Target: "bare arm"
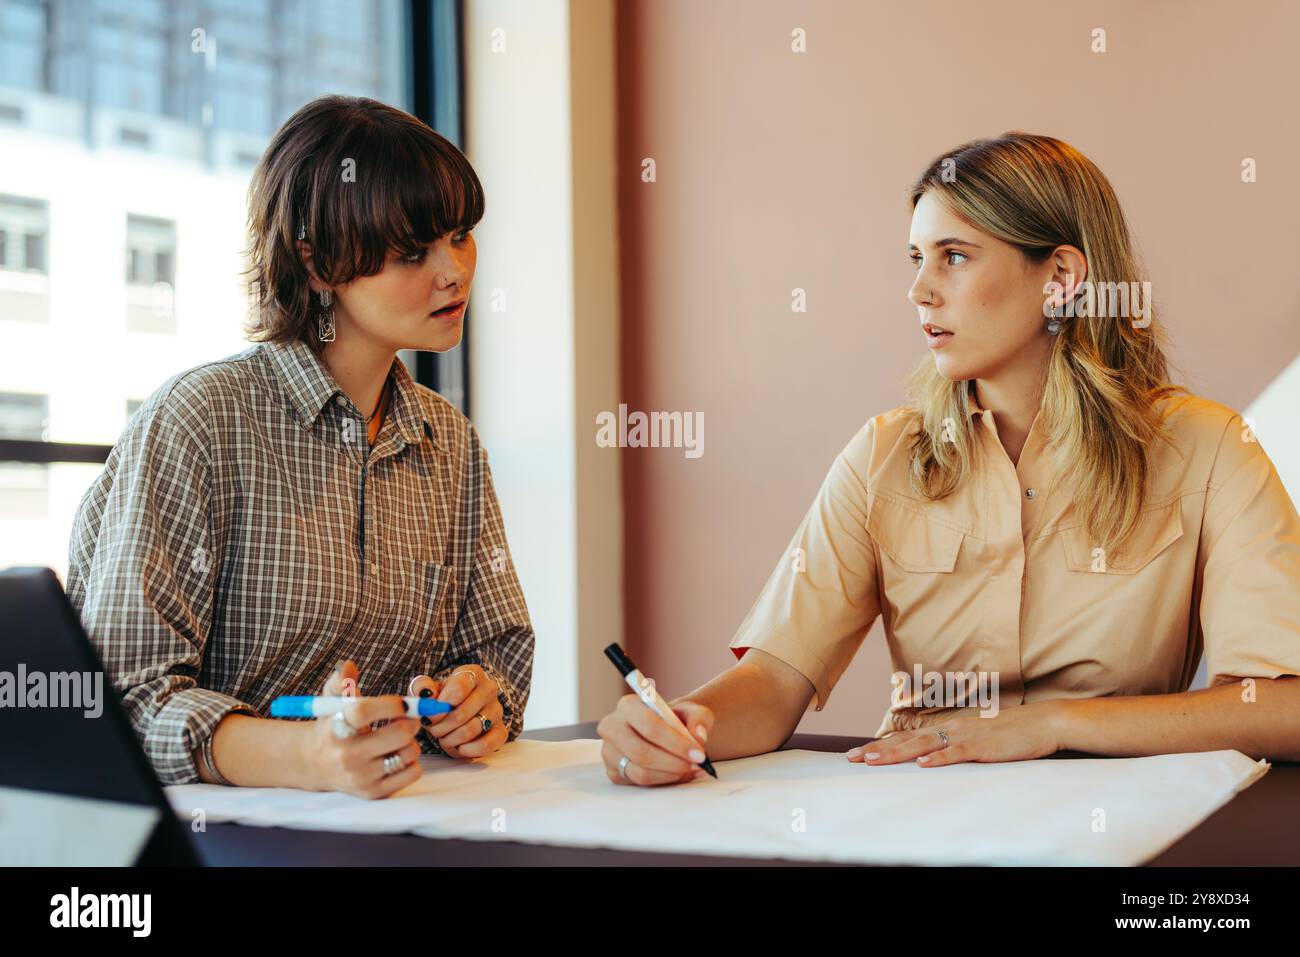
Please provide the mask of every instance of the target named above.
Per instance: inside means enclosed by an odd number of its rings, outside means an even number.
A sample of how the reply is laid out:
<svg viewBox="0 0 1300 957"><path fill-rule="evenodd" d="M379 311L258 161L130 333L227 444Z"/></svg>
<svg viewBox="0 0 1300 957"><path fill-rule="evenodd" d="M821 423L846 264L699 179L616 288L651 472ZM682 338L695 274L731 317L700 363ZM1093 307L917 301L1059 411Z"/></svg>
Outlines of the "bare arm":
<svg viewBox="0 0 1300 957"><path fill-rule="evenodd" d="M1060 740L1063 748L1110 756L1136 756L1227 749L1236 749L1253 758L1300 761L1300 679L1288 676L1257 679L1175 694L1072 700L1065 703Z"/></svg>
<svg viewBox="0 0 1300 957"><path fill-rule="evenodd" d="M707 752L712 760L725 760L770 752L784 743L794 731L814 694L814 687L799 671L772 655L756 648L749 648L740 661L696 690L672 702L689 701L704 705L713 711L715 720L707 742Z"/></svg>
<svg viewBox="0 0 1300 957"><path fill-rule="evenodd" d="M279 721L238 713L227 714L219 723L212 738L212 756L218 772L234 785L295 787L313 791L336 790L371 799L385 797L419 778L422 772L418 759L421 749L414 737L421 723L405 715L405 704L395 695L360 698L344 709L345 720L358 733L348 738L335 737L332 718L309 721ZM333 673L322 691L328 695L339 695L350 684L355 690L358 672L354 661L347 660ZM218 783L205 764L200 747L191 754L199 777L204 783ZM382 767L383 757L395 753L403 759L405 768L390 774ZM373 725L381 721L388 722L374 731Z"/></svg>
<svg viewBox="0 0 1300 957"><path fill-rule="evenodd" d="M220 721L212 739L213 757L221 773L235 785L257 787L287 787L310 788L302 758L304 733L311 727L305 722L264 719L232 712ZM193 755L196 769L203 783L218 783L210 774L202 757L201 749L195 749Z"/></svg>

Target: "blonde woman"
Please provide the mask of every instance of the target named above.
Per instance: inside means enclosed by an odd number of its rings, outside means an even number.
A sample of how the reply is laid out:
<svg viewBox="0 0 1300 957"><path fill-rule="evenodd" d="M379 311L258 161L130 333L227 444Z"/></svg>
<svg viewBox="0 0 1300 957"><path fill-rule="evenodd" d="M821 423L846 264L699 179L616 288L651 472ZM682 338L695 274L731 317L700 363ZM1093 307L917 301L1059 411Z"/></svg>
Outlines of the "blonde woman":
<svg viewBox="0 0 1300 957"><path fill-rule="evenodd" d="M519 735L531 686L534 634L509 551L485 450L473 425L443 397L414 382L396 355L402 348L443 352L459 344L477 261L472 229L484 213L484 190L469 163L456 147L416 118L369 98L326 96L306 104L276 132L254 174L249 194L250 272L256 303L249 350L178 374L162 385L133 418L80 506L71 539L68 592L118 689L143 748L162 782L301 787L382 799L419 778L421 751L467 760L488 755ZM285 721L266 717L276 696L317 693L363 697L327 720ZM405 717L399 694L435 695L455 707L438 719Z"/></svg>
<svg viewBox="0 0 1300 957"><path fill-rule="evenodd" d="M849 750L847 760L875 765L917 760L922 766L1025 760L1066 749L1120 757L1234 748L1252 756L1300 761L1300 517L1259 442L1235 411L1169 383L1161 327L1134 256L1122 211L1107 178L1084 155L1056 138L1014 132L962 146L936 159L913 186L910 254L918 272L909 292L930 354L909 379L908 404L870 419L836 458L818 494L731 644L739 663L673 704L696 740L688 740L629 695L599 724L606 774L617 784L662 785L698 779L705 751L713 761L767 752L786 741L811 703L820 711L876 618L881 616L894 670L892 703L870 744ZM1209 689L1188 691L1203 652L1208 657Z"/></svg>

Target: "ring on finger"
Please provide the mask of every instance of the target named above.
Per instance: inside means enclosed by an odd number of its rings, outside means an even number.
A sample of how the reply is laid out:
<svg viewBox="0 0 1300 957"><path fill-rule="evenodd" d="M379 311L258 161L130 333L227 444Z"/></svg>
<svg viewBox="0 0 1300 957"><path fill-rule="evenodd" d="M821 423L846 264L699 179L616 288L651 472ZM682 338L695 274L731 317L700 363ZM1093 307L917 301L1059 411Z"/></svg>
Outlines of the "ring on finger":
<svg viewBox="0 0 1300 957"><path fill-rule="evenodd" d="M627 767L630 762L630 759L627 755L620 758L618 765L619 775L626 780L630 781L631 780L627 773Z"/></svg>
<svg viewBox="0 0 1300 957"><path fill-rule="evenodd" d="M427 675L421 674L411 679L408 688L408 694L412 696L419 696L422 688L434 683L434 679ZM428 690L433 691L430 687Z"/></svg>
<svg viewBox="0 0 1300 957"><path fill-rule="evenodd" d="M395 773L401 770L405 767L405 763L402 757L396 753L391 753L384 757L383 766L384 775L387 776Z"/></svg>
<svg viewBox="0 0 1300 957"><path fill-rule="evenodd" d="M935 730L934 732L942 741L943 747L946 748L950 746L950 742L948 736L944 730Z"/></svg>
<svg viewBox="0 0 1300 957"><path fill-rule="evenodd" d="M453 678L456 674L465 673L471 677L473 684L472 683L471 693L476 689L477 683L477 678L473 671L469 668L453 672Z"/></svg>
<svg viewBox="0 0 1300 957"><path fill-rule="evenodd" d="M492 720L484 715L485 714L481 711L476 714L481 723L481 733L486 733L493 725Z"/></svg>

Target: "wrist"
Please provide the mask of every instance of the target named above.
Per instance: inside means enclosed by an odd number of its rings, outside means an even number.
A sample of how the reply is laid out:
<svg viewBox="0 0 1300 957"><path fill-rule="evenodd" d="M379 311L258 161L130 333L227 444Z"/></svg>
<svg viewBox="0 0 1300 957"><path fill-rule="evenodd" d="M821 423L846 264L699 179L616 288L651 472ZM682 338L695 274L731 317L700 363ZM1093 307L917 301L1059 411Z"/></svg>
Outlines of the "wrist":
<svg viewBox="0 0 1300 957"><path fill-rule="evenodd" d="M217 765L214 753L215 741L220 725L213 732L205 738L198 750L199 756L204 770L199 779L223 786L234 786L234 783L223 774Z"/></svg>
<svg viewBox="0 0 1300 957"><path fill-rule="evenodd" d="M200 781L225 786L236 786L236 782L232 780L224 773L216 755L218 738L223 736L223 728L227 731L244 719L244 715L256 715L247 706L241 706L228 712L220 718L212 730L202 741L195 751L196 761L196 769L200 769ZM229 735L224 738L224 759L229 759L232 747Z"/></svg>
<svg viewBox="0 0 1300 957"><path fill-rule="evenodd" d="M326 790L318 780L316 762L313 760L316 746L314 735L316 721L331 720L326 718L319 718L314 721L299 721L285 722L286 730L291 732L288 739L288 755L287 780L284 786L313 791Z"/></svg>
<svg viewBox="0 0 1300 957"><path fill-rule="evenodd" d="M1078 707L1082 702L1069 699L1056 699L1045 703L1048 707L1049 720L1057 750L1076 750L1074 743L1076 737L1075 730L1078 719Z"/></svg>

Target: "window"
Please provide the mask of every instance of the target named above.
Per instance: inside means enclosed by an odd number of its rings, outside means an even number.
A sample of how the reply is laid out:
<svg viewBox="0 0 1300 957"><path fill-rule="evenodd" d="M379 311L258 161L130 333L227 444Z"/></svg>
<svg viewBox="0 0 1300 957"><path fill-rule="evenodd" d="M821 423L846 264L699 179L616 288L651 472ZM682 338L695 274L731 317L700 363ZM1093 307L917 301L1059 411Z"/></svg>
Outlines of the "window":
<svg viewBox="0 0 1300 957"><path fill-rule="evenodd" d="M49 466L44 464L0 462L0 519L43 519L47 517L49 492ZM48 401L47 396L15 393L0 393L0 438L6 439L43 441L47 438L48 418Z"/></svg>
<svg viewBox="0 0 1300 957"><path fill-rule="evenodd" d="M48 220L47 205L44 201L15 196L0 194L0 269L12 271L45 273Z"/></svg>
<svg viewBox="0 0 1300 957"><path fill-rule="evenodd" d="M176 225L172 221L128 213L126 224L127 329L134 331L158 333L176 333L173 293L175 280L174 266L177 252Z"/></svg>
<svg viewBox="0 0 1300 957"><path fill-rule="evenodd" d="M460 143L459 22L455 0L209 0L197 5L166 0L0 0L0 153L6 160L6 180L0 184L0 527L0 565L46 564L64 576L69 535L78 504L123 430L146 397L177 372L248 348L242 332L248 302L240 281L244 267L246 192L252 169L274 130L303 103L322 93L367 95L409 110ZM448 354L402 354L416 378L466 408L467 344Z"/></svg>
<svg viewBox="0 0 1300 957"><path fill-rule="evenodd" d="M19 0L15 2L0 3L0 85L35 87L39 82L41 74L45 11L37 0Z"/></svg>
<svg viewBox="0 0 1300 957"><path fill-rule="evenodd" d="M48 321L48 303L47 254L49 230L48 204L43 200L0 193L0 317L14 321L43 323Z"/></svg>
<svg viewBox="0 0 1300 957"><path fill-rule="evenodd" d="M129 214L127 220L127 273L126 280L129 284L149 286L159 282L171 285L174 281L173 265L176 249L176 231L174 222Z"/></svg>

